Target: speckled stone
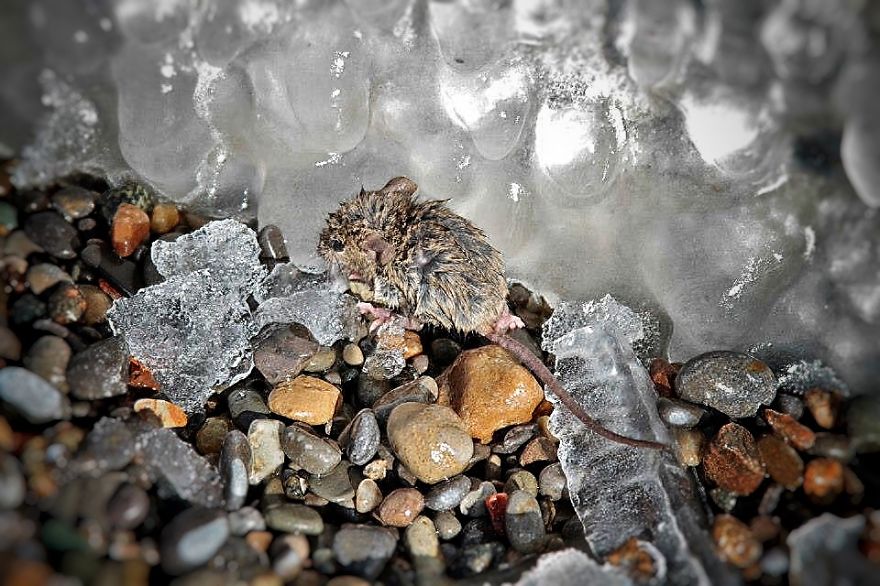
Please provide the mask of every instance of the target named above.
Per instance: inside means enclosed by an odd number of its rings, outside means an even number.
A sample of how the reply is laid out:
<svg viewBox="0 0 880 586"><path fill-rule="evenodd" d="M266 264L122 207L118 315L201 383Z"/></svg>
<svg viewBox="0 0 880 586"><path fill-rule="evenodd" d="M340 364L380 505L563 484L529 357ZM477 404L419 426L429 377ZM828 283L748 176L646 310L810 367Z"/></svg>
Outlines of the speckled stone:
<svg viewBox="0 0 880 586"><path fill-rule="evenodd" d="M264 517L268 528L278 531L308 535L320 535L324 529L324 523L319 513L311 507L294 503L283 503L271 507L264 511Z"/></svg>
<svg viewBox="0 0 880 586"><path fill-rule="evenodd" d="M277 384L284 381L293 379L300 374L314 354L318 351L318 344L299 335L290 328L285 328L269 336L258 343L254 353L254 362L257 369L270 384Z"/></svg>
<svg viewBox="0 0 880 586"><path fill-rule="evenodd" d="M252 457L250 475L250 485L256 485L275 473L284 464L284 453L281 446L281 432L284 427L282 421L267 419L257 419L251 422L248 431L248 443L250 444Z"/></svg>
<svg viewBox="0 0 880 586"><path fill-rule="evenodd" d="M675 381L676 391L682 399L715 408L733 418L754 416L761 404L769 405L776 396L777 381L769 367L761 361L747 354L727 351L716 351L703 354L689 360L678 373Z"/></svg>
<svg viewBox="0 0 880 586"><path fill-rule="evenodd" d="M473 453L473 444L470 434L463 423L451 409L438 405L427 405L420 403L405 403L396 407L389 416L387 430L389 441L395 453L409 470L420 480L428 484L433 484L461 473L465 468Z"/></svg>
<svg viewBox="0 0 880 586"><path fill-rule="evenodd" d="M98 342L75 354L71 360L67 375L72 395L80 399L90 400L101 399L124 394L128 391L127 383L128 379L129 361L128 351L123 340L118 337L113 337Z"/></svg>
<svg viewBox="0 0 880 586"><path fill-rule="evenodd" d="M505 516L505 530L509 541L514 549L523 553L533 553L539 551L543 546L545 539L544 523L538 503L534 496L524 491L514 491L509 496Z"/></svg>
<svg viewBox="0 0 880 586"><path fill-rule="evenodd" d="M7 367L0 370L0 401L8 405L30 422L36 424L41 424L60 419L66 418L70 412L70 403L62 393L39 376L23 368L17 367Z"/></svg>
<svg viewBox="0 0 880 586"><path fill-rule="evenodd" d="M50 335L40 337L29 349L23 361L27 368L40 376L58 389L66 392L68 388L67 377L66 373L72 353L70 346L65 340L59 337Z"/></svg>
<svg viewBox="0 0 880 586"><path fill-rule="evenodd" d="M765 467L751 433L743 427L734 423L728 423L722 427L710 442L703 459L704 468L707 478L721 488L737 495L749 495L760 485L764 478Z"/></svg>
<svg viewBox="0 0 880 586"><path fill-rule="evenodd" d="M434 486L427 494L425 498L425 503L428 508L435 511L441 511L450 510L456 508L464 497L470 490L471 486L471 482L469 478L465 476L457 476Z"/></svg>
<svg viewBox="0 0 880 586"><path fill-rule="evenodd" d="M62 325L68 325L79 321L87 309L87 302L78 287L69 283L64 283L56 288L49 297L47 306L50 317L56 322Z"/></svg>
<svg viewBox="0 0 880 586"><path fill-rule="evenodd" d="M345 433L346 453L352 464L360 466L370 461L375 454L380 444L381 433L378 422L372 410L364 409L354 417Z"/></svg>
<svg viewBox="0 0 880 586"><path fill-rule="evenodd" d="M224 484L224 495L226 510L233 511L241 508L247 497L250 486L249 480L252 463L251 447L247 436L238 430L231 430L224 439L220 453L218 468Z"/></svg>
<svg viewBox="0 0 880 586"><path fill-rule="evenodd" d="M296 470L304 470L311 474L321 475L329 472L341 462L341 450L335 443L330 440L317 436L298 426L293 425L286 427L282 433L281 447L290 460L290 467Z"/></svg>
<svg viewBox="0 0 880 586"><path fill-rule="evenodd" d="M332 419L341 400L341 394L336 387L325 381L305 375L300 375L291 381L278 384L269 395L268 402L269 409L273 412L293 420L300 421L313 425L323 425Z"/></svg>
<svg viewBox="0 0 880 586"><path fill-rule="evenodd" d="M409 526L421 512L424 507L424 498L420 492L413 488L400 488L389 493L382 502L377 511L377 517L385 526L402 527Z"/></svg>

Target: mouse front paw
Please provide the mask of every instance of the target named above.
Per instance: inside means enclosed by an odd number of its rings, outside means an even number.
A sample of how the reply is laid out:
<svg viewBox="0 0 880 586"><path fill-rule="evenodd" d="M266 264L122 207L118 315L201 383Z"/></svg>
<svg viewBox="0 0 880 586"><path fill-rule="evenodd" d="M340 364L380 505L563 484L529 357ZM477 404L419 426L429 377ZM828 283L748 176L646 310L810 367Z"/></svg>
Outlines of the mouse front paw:
<svg viewBox="0 0 880 586"><path fill-rule="evenodd" d="M512 330L523 328L525 327L524 322L517 316L511 314L506 309L496 321L492 328L495 334L505 334Z"/></svg>

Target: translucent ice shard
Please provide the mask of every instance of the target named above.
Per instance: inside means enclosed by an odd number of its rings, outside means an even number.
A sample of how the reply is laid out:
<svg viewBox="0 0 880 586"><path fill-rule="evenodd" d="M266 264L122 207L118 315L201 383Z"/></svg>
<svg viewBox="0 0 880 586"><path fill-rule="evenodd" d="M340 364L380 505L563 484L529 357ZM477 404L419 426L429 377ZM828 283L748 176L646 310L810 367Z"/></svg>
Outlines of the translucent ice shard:
<svg viewBox="0 0 880 586"><path fill-rule="evenodd" d="M611 442L587 431L564 407L559 406L552 412L551 425L555 435L560 439L559 458L567 478L572 502L584 526L587 541L597 555L605 556L633 536L651 543L664 558L667 577L657 577L671 584L733 583L734 579L715 556L706 537L705 522L693 482L669 452L634 448ZM565 388L604 426L622 435L668 442L669 437L655 410L656 393L647 372L633 351L633 342L644 336L643 322L635 312L606 295L602 300L581 305L560 304L543 328L544 348L555 355L557 376Z"/></svg>
<svg viewBox="0 0 880 586"><path fill-rule="evenodd" d="M813 519L791 532L786 541L791 551L790 570L791 583L798 586L830 586L836 584L869 584L876 582L877 566L869 561L859 550L859 541L865 526L865 518L861 516L844 519L830 513L826 513Z"/></svg>
<svg viewBox="0 0 880 586"><path fill-rule="evenodd" d="M634 583L627 577L612 567L600 565L584 553L576 549L571 548L546 554L540 557L534 568L523 574L514 586L542 586L546 584L552 584L556 586L579 586L585 584L601 584L611 586L629 586Z"/></svg>

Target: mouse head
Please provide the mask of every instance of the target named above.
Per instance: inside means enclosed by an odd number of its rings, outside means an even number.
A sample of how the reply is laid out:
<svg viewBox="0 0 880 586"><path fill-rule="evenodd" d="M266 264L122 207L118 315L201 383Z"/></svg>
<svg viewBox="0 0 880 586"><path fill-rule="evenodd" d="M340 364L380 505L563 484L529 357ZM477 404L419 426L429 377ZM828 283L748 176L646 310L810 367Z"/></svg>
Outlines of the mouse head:
<svg viewBox="0 0 880 586"><path fill-rule="evenodd" d="M403 252L408 223L414 203L413 195L417 188L415 183L403 176L392 180L378 191L366 191L362 189L359 194L341 204L337 210L329 215L326 226L319 237L318 251L328 262L333 270L339 270L351 280L356 280L372 285L374 279Z"/></svg>

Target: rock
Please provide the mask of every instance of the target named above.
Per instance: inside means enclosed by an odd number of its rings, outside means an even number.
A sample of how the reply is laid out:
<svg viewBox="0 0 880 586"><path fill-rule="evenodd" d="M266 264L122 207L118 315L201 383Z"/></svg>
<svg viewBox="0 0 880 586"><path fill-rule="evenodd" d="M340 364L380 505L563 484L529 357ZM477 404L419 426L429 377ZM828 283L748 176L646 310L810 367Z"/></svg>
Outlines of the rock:
<svg viewBox="0 0 880 586"><path fill-rule="evenodd" d="M403 327L390 323L382 324L376 331L374 336L375 347L365 360L362 369L363 375L376 380L395 378L406 366L404 356L406 343L405 338L405 331Z"/></svg>
<svg viewBox="0 0 880 586"><path fill-rule="evenodd" d="M817 388L814 388L807 391L804 396L804 400L807 407L817 424L824 429L830 429L834 428L837 422L840 398L837 394Z"/></svg>
<svg viewBox="0 0 880 586"><path fill-rule="evenodd" d="M609 565L619 569L623 573L629 576L637 584L648 584L657 579L657 575L663 563L662 558L657 558L660 554L652 544L631 537L615 550L608 554L607 561Z"/></svg>
<svg viewBox="0 0 880 586"><path fill-rule="evenodd" d="M138 445L141 449L141 461L152 477L157 478L160 497L166 498L170 494L190 503L211 508L218 508L223 506L222 483L219 473L213 465L197 453L190 444L182 440L173 430L165 428L157 428L140 435Z"/></svg>
<svg viewBox="0 0 880 586"><path fill-rule="evenodd" d="M838 460L827 458L817 458L812 460L807 464L803 484L805 493L814 501L825 504L832 502L844 490L844 467Z"/></svg>
<svg viewBox="0 0 880 586"><path fill-rule="evenodd" d="M366 478L360 482L356 490L355 497L355 507L358 513L367 513L372 511L382 503L383 496L377 483L373 479Z"/></svg>
<svg viewBox="0 0 880 586"><path fill-rule="evenodd" d="M118 488L107 504L107 520L113 528L124 530L131 530L140 526L149 514L151 504L149 496L143 488L134 484L125 483Z"/></svg>
<svg viewBox="0 0 880 586"><path fill-rule="evenodd" d="M336 362L336 353L333 348L323 347L319 347L318 349L305 364L304 369L306 372L313 373L323 373L328 371Z"/></svg>
<svg viewBox="0 0 880 586"><path fill-rule="evenodd" d="M92 326L105 323L107 320L107 313L113 302L112 298L98 287L91 285L79 285L79 288L86 302L86 309L81 319L83 324Z"/></svg>
<svg viewBox="0 0 880 586"><path fill-rule="evenodd" d="M258 241L261 250L260 257L262 259L278 261L285 261L289 260L289 255L286 247L286 243L281 229L277 226L272 224L268 224L261 228L258 235Z"/></svg>
<svg viewBox="0 0 880 586"><path fill-rule="evenodd" d="M60 259L71 259L76 256L75 247L78 246L76 229L59 214L53 211L47 211L34 214L28 217L24 225L24 232L31 241L49 254Z"/></svg>
<svg viewBox="0 0 880 586"><path fill-rule="evenodd" d="M332 470L328 473L320 476L314 475L310 475L309 480L311 491L316 495L334 503L343 503L353 498L355 494L348 472L350 465L347 461L342 461Z"/></svg>
<svg viewBox="0 0 880 586"><path fill-rule="evenodd" d="M111 239L113 247L117 254L123 258L130 256L148 237L150 232L150 218L142 209L127 203L122 203L117 209L112 221L111 232Z"/></svg>
<svg viewBox="0 0 880 586"><path fill-rule="evenodd" d="M662 397L658 400L657 404L658 412L662 420L669 426L683 428L692 428L699 423L701 417L705 414L706 410L696 405L680 400Z"/></svg>
<svg viewBox="0 0 880 586"><path fill-rule="evenodd" d="M293 500L304 500L307 495L309 488L309 484L307 478L292 469L283 469L281 473L281 479L283 491L287 498Z"/></svg>
<svg viewBox="0 0 880 586"><path fill-rule="evenodd" d="M125 394L127 390L129 355L124 341L119 337L113 337L95 343L73 356L67 371L67 379L73 396L85 400L101 399Z"/></svg>
<svg viewBox="0 0 880 586"><path fill-rule="evenodd" d="M238 427L243 430L248 429L253 420L268 417L271 413L259 393L253 390L245 388L235 389L228 396L227 401L230 414L233 420Z"/></svg>
<svg viewBox="0 0 880 586"><path fill-rule="evenodd" d="M485 444L490 442L495 431L511 425L530 422L536 408L544 398L543 390L536 380L513 356L499 346L489 345L461 353L455 361L438 380L441 405L445 402L443 398L448 396L448 405L460 416L473 437Z"/></svg>
<svg viewBox="0 0 880 586"><path fill-rule="evenodd" d="M372 406L378 420L383 423L387 421L390 414L397 406L410 402L416 402L426 404L432 404L437 400L438 390L436 382L431 377L423 376L415 380L400 386L382 395Z"/></svg>
<svg viewBox="0 0 880 586"><path fill-rule="evenodd" d="M328 473L341 462L341 451L337 445L331 441L317 436L296 425L292 425L284 429L281 438L281 447L290 460L290 466L295 470L304 470L310 474L321 475Z"/></svg>
<svg viewBox="0 0 880 586"><path fill-rule="evenodd" d="M52 205L68 222L85 217L91 214L95 207L96 193L78 186L68 186L61 189L51 196L51 201Z"/></svg>
<svg viewBox="0 0 880 586"><path fill-rule="evenodd" d="M137 264L129 260L123 259L102 243L93 243L86 246L81 253L82 260L88 265L94 268L115 287L120 289L129 295L135 294L143 285L144 277Z"/></svg>
<svg viewBox="0 0 880 586"><path fill-rule="evenodd" d="M271 335L259 343L254 352L254 362L256 367L268 382L274 385L294 378L302 372L306 365L318 349L317 343L297 335L291 328L285 328Z"/></svg>
<svg viewBox="0 0 880 586"><path fill-rule="evenodd" d="M440 556L440 550L438 537L436 528L430 518L423 516L419 516L408 526L404 534L404 542L409 553L412 558L425 557L436 558Z"/></svg>
<svg viewBox="0 0 880 586"><path fill-rule="evenodd" d="M733 418L753 416L761 404L771 404L776 394L777 381L769 367L761 361L747 354L727 351L716 351L703 354L691 359L682 367L675 380L675 387L678 394L682 399L715 408Z"/></svg>
<svg viewBox="0 0 880 586"><path fill-rule="evenodd" d="M0 369L0 399L33 424L42 424L68 417L70 412L70 405L68 400L62 393L39 376L23 368L14 366Z"/></svg>
<svg viewBox="0 0 880 586"><path fill-rule="evenodd" d="M252 466L252 460L251 447L247 436L238 430L231 430L224 439L220 453L218 466L220 474L224 484L224 497L227 511L233 511L241 508L247 497L250 485L250 473Z"/></svg>
<svg viewBox="0 0 880 586"><path fill-rule="evenodd" d="M21 358L21 351L22 347L20 341L13 331L6 326L0 325L0 358L8 360L17 361Z"/></svg>
<svg viewBox="0 0 880 586"><path fill-rule="evenodd" d="M473 445L470 434L464 424L450 408L437 405L427 405L420 403L404 403L394 408L388 419L387 432L391 447L407 468L420 480L428 484L433 484L462 472L473 454Z"/></svg>
<svg viewBox="0 0 880 586"><path fill-rule="evenodd" d="M462 514L471 517L476 517L485 516L488 512L486 508L486 499L498 492L490 481L482 481L472 490L463 497L459 505L459 509Z"/></svg>
<svg viewBox="0 0 880 586"><path fill-rule="evenodd" d="M716 517L713 525L712 534L716 549L721 559L740 568L747 568L755 563L761 558L762 546L753 536L748 526L729 514L723 514Z"/></svg>
<svg viewBox="0 0 880 586"><path fill-rule="evenodd" d="M25 478L20 468L18 460L10 454L0 452L0 511L9 511L18 508L24 501L27 491L27 487Z"/></svg>
<svg viewBox="0 0 880 586"><path fill-rule="evenodd" d="M271 507L264 511L264 516L267 527L277 531L307 535L320 535L324 530L324 524L320 514L312 508L305 505L293 503L283 503Z"/></svg>
<svg viewBox="0 0 880 586"><path fill-rule="evenodd" d="M386 496L379 507L376 515L380 522L387 526L400 527L408 527L421 512L424 507L424 498L420 492L413 488L401 488L393 491Z"/></svg>
<svg viewBox="0 0 880 586"><path fill-rule="evenodd" d="M46 315L46 304L32 294L25 294L12 304L11 311L10 320L12 324L17 325L29 324L38 320Z"/></svg>
<svg viewBox="0 0 880 586"><path fill-rule="evenodd" d="M562 469L561 464L557 462L544 467L538 477L539 489L539 494L548 498L553 501L561 500L566 488L567 480Z"/></svg>
<svg viewBox="0 0 880 586"><path fill-rule="evenodd" d="M286 582L294 579L309 562L310 546L308 539L302 535L282 535L273 541L270 551L270 556L272 560L272 571L282 581ZM253 586L263 586L255 584Z"/></svg>
<svg viewBox="0 0 880 586"><path fill-rule="evenodd" d="M172 575L181 575L202 565L212 558L220 549L229 537L229 526L226 516L222 511L213 509L189 508L179 514L163 529L160 542L161 564L164 571Z"/></svg>
<svg viewBox="0 0 880 586"><path fill-rule="evenodd" d="M762 459L765 464L767 472L773 480L789 490L794 490L802 484L803 480L804 464L797 452L783 440L771 435L762 438L758 441L757 446Z"/></svg>
<svg viewBox="0 0 880 586"><path fill-rule="evenodd" d="M232 428L232 423L227 417L211 417L206 419L196 434L195 441L196 446L199 452L204 455L210 455L219 454L227 434Z"/></svg>
<svg viewBox="0 0 880 586"><path fill-rule="evenodd" d="M353 343L348 343L343 349L343 361L350 366L358 366L364 363L364 356L362 351L358 345Z"/></svg>
<svg viewBox="0 0 880 586"><path fill-rule="evenodd" d="M23 363L30 370L44 379L59 390L68 391L67 370L72 352L70 347L66 341L58 336L42 336L32 345L24 359Z"/></svg>
<svg viewBox="0 0 880 586"><path fill-rule="evenodd" d="M461 502L464 497L471 490L471 482L469 478L465 476L457 476L434 486L428 493L425 498L425 505L430 509L436 511L446 511L456 508Z"/></svg>
<svg viewBox="0 0 880 586"><path fill-rule="evenodd" d="M346 452L351 463L360 467L370 461L375 454L380 444L380 438L381 434L378 422L372 410L364 408L352 419L346 434Z"/></svg>
<svg viewBox="0 0 880 586"><path fill-rule="evenodd" d="M168 203L159 203L154 206L152 212L150 219L150 228L155 234L162 235L168 233L180 223L180 215L176 206Z"/></svg>
<svg viewBox="0 0 880 586"><path fill-rule="evenodd" d="M247 438L251 448L251 465L249 481L251 485L256 485L275 473L284 463L284 453L281 446L281 433L284 426L282 422L270 419L255 419L249 426Z"/></svg>
<svg viewBox="0 0 880 586"><path fill-rule="evenodd" d="M73 283L72 279L68 273L58 266L50 263L42 263L31 266L28 270L26 278L31 291L36 295L40 295L60 282Z"/></svg>
<svg viewBox="0 0 880 586"><path fill-rule="evenodd" d="M811 448L815 441L815 433L807 427L799 423L790 415L786 413L782 413L769 409L764 409L764 418L777 434L799 450L807 450Z"/></svg>
<svg viewBox="0 0 880 586"><path fill-rule="evenodd" d="M728 423L721 428L711 441L703 458L704 469L708 478L719 487L732 493L745 496L751 494L763 481L765 468L752 436L744 427L734 423Z"/></svg>
<svg viewBox="0 0 880 586"><path fill-rule="evenodd" d="M411 364L413 369L417 375L423 375L428 369L430 365L428 357L424 353L416 356L412 359Z"/></svg>
<svg viewBox="0 0 880 586"><path fill-rule="evenodd" d="M420 337L417 332L409 330L404 330L404 341L403 358L407 360L416 356L422 353L423 349Z"/></svg>
<svg viewBox="0 0 880 586"><path fill-rule="evenodd" d="M860 453L872 453L880 451L880 400L872 396L860 396L852 400L847 411L847 430L856 451Z"/></svg>
<svg viewBox="0 0 880 586"><path fill-rule="evenodd" d="M48 299L47 307L50 317L56 322L63 325L71 324L80 320L87 308L87 302L77 286L67 283L65 283L55 289Z"/></svg>
<svg viewBox="0 0 880 586"><path fill-rule="evenodd" d="M159 399L144 398L136 400L133 407L135 412L148 412L154 415L160 422L162 427L171 428L175 428L186 427L188 420L186 413L179 407L171 402Z"/></svg>
<svg viewBox="0 0 880 586"><path fill-rule="evenodd" d="M304 375L300 375L291 381L278 384L269 395L268 402L269 409L273 412L293 420L300 421L313 425L321 425L331 421L341 401L341 395L338 389L329 383L316 378Z"/></svg>
<svg viewBox="0 0 880 586"><path fill-rule="evenodd" d="M232 535L242 536L252 531L262 531L266 529L265 522L261 512L253 507L245 506L237 510L229 512L228 516L230 528Z"/></svg>
<svg viewBox="0 0 880 586"><path fill-rule="evenodd" d="M513 427L506 432L500 444L493 446L493 452L500 454L510 454L515 452L536 435L538 431L536 424L526 424Z"/></svg>
<svg viewBox="0 0 880 586"><path fill-rule="evenodd" d="M388 529L363 525L344 525L334 536L332 550L338 564L346 571L351 572L370 580L375 580L381 572L392 555L396 547L397 540L394 534Z"/></svg>
<svg viewBox="0 0 880 586"><path fill-rule="evenodd" d="M520 465L524 467L537 462L547 461L552 462L557 460L557 442L543 436L532 439L523 450L519 459Z"/></svg>
<svg viewBox="0 0 880 586"><path fill-rule="evenodd" d="M674 445L673 445L677 459L682 466L691 467L698 466L701 462L704 444L706 439L703 433L697 429L689 429L679 428L673 430Z"/></svg>
<svg viewBox="0 0 880 586"><path fill-rule="evenodd" d="M509 495L505 516L505 530L512 547L523 553L533 553L542 549L545 539L544 523L538 503L534 496L524 491L515 491Z"/></svg>
<svg viewBox="0 0 880 586"><path fill-rule="evenodd" d="M434 523L440 538L446 541L453 539L461 532L462 527L460 522L455 515L455 514L450 511L441 511L434 517Z"/></svg>
<svg viewBox="0 0 880 586"><path fill-rule="evenodd" d="M538 495L538 481L532 473L525 470L515 470L508 478L504 486L504 492L511 494L518 490L523 491L535 497Z"/></svg>

